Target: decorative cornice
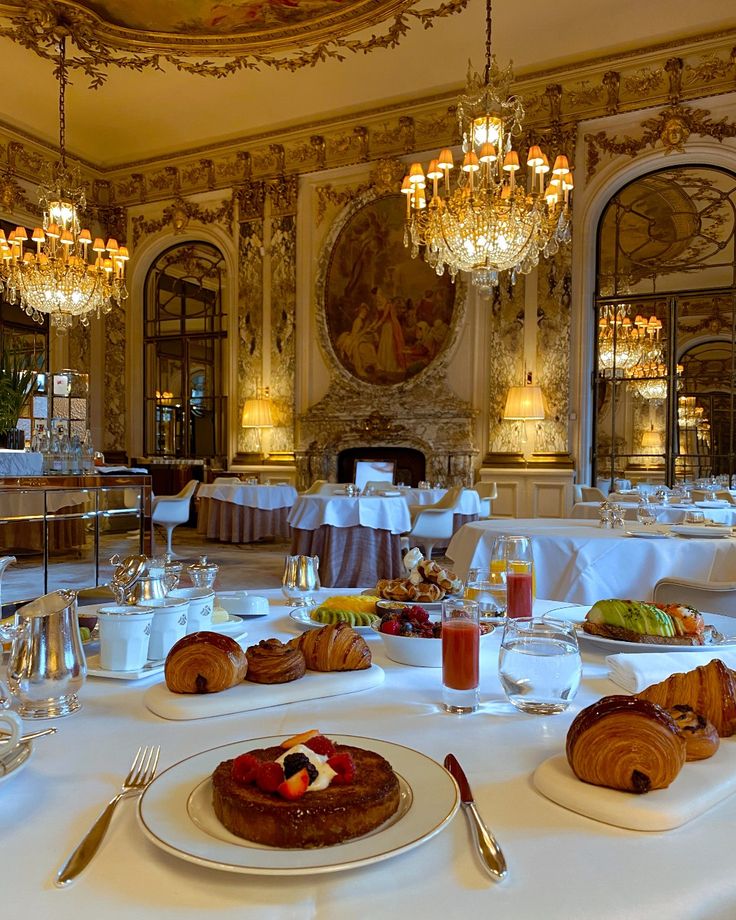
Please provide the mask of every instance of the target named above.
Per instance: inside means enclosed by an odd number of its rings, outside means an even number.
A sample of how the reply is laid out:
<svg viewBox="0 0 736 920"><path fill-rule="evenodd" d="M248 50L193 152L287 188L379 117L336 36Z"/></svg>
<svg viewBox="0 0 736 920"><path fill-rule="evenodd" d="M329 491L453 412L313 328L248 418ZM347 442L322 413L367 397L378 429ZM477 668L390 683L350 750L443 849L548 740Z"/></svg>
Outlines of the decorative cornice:
<svg viewBox="0 0 736 920"><path fill-rule="evenodd" d="M605 131L585 135L586 148L586 169L588 179L595 173L600 163L602 151L610 156L625 155L634 157L644 149L662 146L665 154L684 150L684 146L691 134L711 137L721 142L726 138L736 137L736 122L728 121L725 117L718 121L711 119L709 110L693 108L676 103L659 112L656 116L642 121L640 125L643 130L639 136L609 137Z"/></svg>
<svg viewBox="0 0 736 920"><path fill-rule="evenodd" d="M220 223L227 227L231 226L233 219L233 197L223 200L219 207L211 208L202 208L196 203L181 197L177 196L171 204L163 209L161 217L157 219L147 219L142 214L132 217L132 246L136 246L142 237L155 233L169 226L174 234L180 234L184 232L191 219L203 224Z"/></svg>
<svg viewBox="0 0 736 920"><path fill-rule="evenodd" d="M140 72L170 68L192 75L221 78L240 71L270 68L293 71L329 60L343 60L348 53L369 53L375 50L396 47L417 20L425 28L431 28L436 21L463 11L469 0L448 0L436 8L412 9L419 0L352 0L310 16L292 16L290 21L267 26L261 19L226 33L191 29L191 23L184 23L176 33L134 29L109 22L91 10L67 0L7 0L0 4L0 16L7 23L0 26L0 35L8 38L48 60L57 61L59 35L65 34L78 53L67 58L67 68L84 73L93 89L104 85L111 67ZM350 38L355 32L384 23L384 34L373 33L366 39Z"/></svg>

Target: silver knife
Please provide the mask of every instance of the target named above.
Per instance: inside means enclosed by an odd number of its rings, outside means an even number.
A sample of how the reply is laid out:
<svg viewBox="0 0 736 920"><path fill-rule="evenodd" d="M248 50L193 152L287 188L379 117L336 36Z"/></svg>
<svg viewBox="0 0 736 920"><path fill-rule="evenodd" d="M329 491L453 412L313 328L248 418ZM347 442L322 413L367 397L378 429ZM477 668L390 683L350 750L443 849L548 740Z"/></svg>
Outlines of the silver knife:
<svg viewBox="0 0 736 920"><path fill-rule="evenodd" d="M493 835L486 826L476 808L472 792L466 776L456 757L452 754L448 754L444 761L444 766L457 782L460 792L461 802L470 826L477 851L481 858L484 868L495 881L501 881L506 878L508 871L506 861L500 846Z"/></svg>

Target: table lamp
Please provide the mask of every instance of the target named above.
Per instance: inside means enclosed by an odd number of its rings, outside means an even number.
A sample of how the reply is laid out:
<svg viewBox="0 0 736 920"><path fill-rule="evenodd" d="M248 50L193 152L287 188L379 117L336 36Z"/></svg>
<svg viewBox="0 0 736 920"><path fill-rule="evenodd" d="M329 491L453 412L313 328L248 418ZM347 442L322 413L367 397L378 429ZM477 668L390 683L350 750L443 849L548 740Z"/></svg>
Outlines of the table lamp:
<svg viewBox="0 0 736 920"><path fill-rule="evenodd" d="M526 427L526 422L543 420L545 416L543 395L540 386L527 384L523 386L511 386L508 392L505 410L503 416L504 420L511 420L520 422L520 442L523 447L523 454L527 454L526 446L528 441Z"/></svg>
<svg viewBox="0 0 736 920"><path fill-rule="evenodd" d="M263 446L263 430L273 428L273 421L270 396L267 388L258 392L257 397L246 399L242 412L241 427L245 429L258 429L259 435L259 450L263 459L267 459L269 455Z"/></svg>

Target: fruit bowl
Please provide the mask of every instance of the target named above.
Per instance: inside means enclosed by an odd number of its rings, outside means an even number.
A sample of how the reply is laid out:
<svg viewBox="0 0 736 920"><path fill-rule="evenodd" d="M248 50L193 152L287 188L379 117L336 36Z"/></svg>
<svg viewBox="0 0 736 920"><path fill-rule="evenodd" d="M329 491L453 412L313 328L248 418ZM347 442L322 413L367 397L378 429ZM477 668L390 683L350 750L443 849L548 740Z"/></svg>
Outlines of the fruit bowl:
<svg viewBox="0 0 736 920"><path fill-rule="evenodd" d="M382 639L387 657L398 663L416 667L440 668L442 664L442 647L441 638L425 638L414 636L391 635L380 631L380 623L371 627ZM482 626L488 630L481 633L481 641L487 639L495 629L494 625L484 622ZM433 623L440 618L432 618Z"/></svg>

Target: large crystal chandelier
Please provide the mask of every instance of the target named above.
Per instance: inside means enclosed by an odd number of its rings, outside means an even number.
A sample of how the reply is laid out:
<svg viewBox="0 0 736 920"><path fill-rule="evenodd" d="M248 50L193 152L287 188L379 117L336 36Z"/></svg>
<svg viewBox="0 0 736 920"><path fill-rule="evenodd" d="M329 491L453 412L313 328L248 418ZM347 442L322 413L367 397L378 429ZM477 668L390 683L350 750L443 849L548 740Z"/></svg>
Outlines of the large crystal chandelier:
<svg viewBox="0 0 736 920"><path fill-rule="evenodd" d="M78 214L86 208L86 197L78 170L67 167L65 147L65 92L66 86L65 39L61 37L59 58L59 135L60 159L43 179L39 189L39 201L43 216L42 227L35 228L30 237L24 227L18 227L6 237L0 229L0 291L4 285L6 299L12 303L18 301L27 314L39 322L46 313L56 331L66 331L77 318L85 325L91 317L107 313L127 297L125 282L125 263L129 257L128 250L112 239L93 238L89 230L82 228Z"/></svg>
<svg viewBox="0 0 736 920"><path fill-rule="evenodd" d="M640 363L643 357L641 345L641 331L640 316L633 323L630 317L631 306L627 304L617 304L603 307L600 312L598 332L598 358L599 370L604 376L621 378L629 375L633 368Z"/></svg>
<svg viewBox="0 0 736 920"><path fill-rule="evenodd" d="M424 246L424 258L441 276L447 268L453 280L458 271L470 271L473 283L484 289L498 284L499 273L511 269L513 282L518 272L529 273L537 264L541 255L549 256L570 239L570 193L574 185L566 156L557 156L552 167L538 144L531 144L526 157L527 175L523 178L519 154L512 146L512 138L521 134L524 115L522 100L509 91L514 76L510 65L501 72L491 52L492 26L492 0L486 0L486 56L484 77L470 71L465 93L457 103L457 115L462 141L463 159L455 180L450 179L456 164L451 150L443 149L424 172L421 163L413 163L401 187L407 197L405 242L414 258Z"/></svg>

